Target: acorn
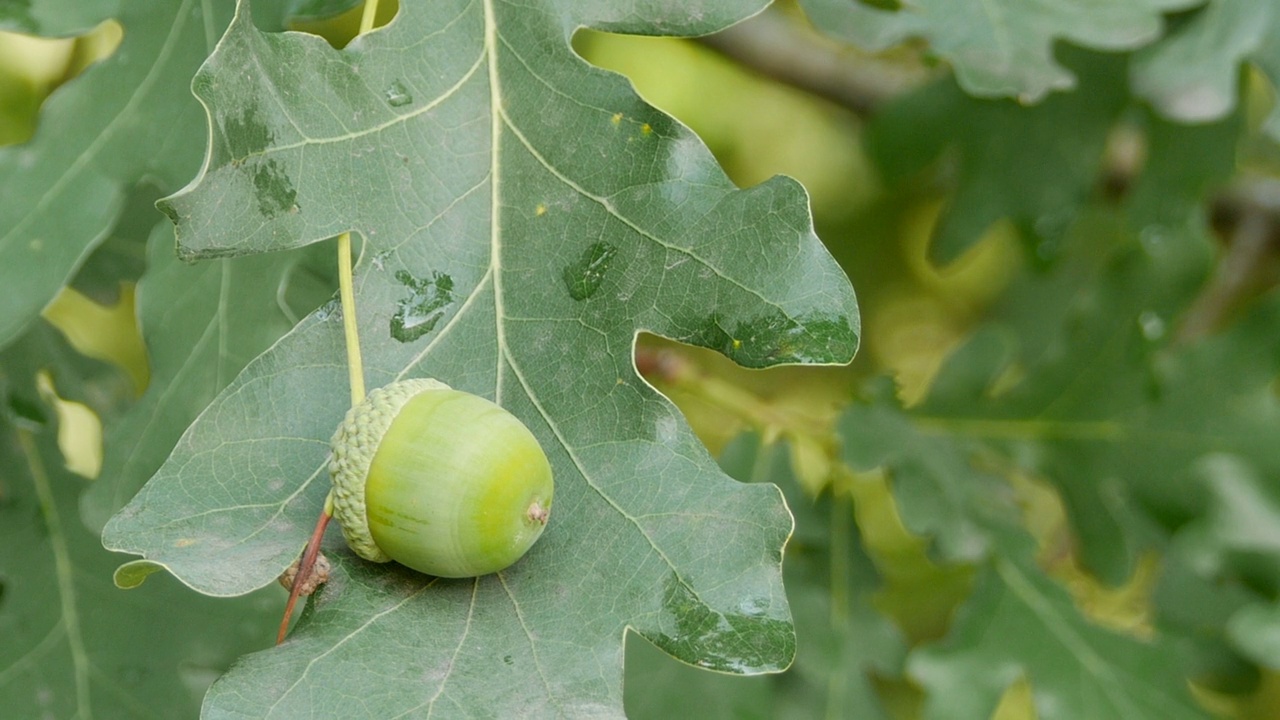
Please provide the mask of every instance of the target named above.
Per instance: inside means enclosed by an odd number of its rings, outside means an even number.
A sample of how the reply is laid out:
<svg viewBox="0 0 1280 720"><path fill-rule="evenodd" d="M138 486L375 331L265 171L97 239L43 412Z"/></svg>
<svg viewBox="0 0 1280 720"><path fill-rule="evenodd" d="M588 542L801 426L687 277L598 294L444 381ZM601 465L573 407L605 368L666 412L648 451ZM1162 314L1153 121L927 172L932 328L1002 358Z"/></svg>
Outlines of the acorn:
<svg viewBox="0 0 1280 720"><path fill-rule="evenodd" d="M430 379L409 379L376 389L349 411L331 441L332 510L352 551L371 562L395 561L429 575L456 578L480 576L502 570L519 560L542 534L552 505L553 479L549 461L531 431L507 410L488 400Z"/></svg>

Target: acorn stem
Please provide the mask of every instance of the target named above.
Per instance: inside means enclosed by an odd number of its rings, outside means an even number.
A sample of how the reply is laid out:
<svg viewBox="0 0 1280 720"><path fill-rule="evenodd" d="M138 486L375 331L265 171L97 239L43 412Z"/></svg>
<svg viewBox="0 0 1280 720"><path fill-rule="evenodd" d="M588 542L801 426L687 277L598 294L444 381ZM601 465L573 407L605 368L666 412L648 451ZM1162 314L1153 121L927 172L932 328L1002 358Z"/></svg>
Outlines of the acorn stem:
<svg viewBox="0 0 1280 720"><path fill-rule="evenodd" d="M379 0L367 0L364 4L359 30L359 34L364 34L372 30L375 22Z"/></svg>
<svg viewBox="0 0 1280 720"><path fill-rule="evenodd" d="M316 525L304 551L292 585L278 634L276 644L282 643L288 630L291 615L304 582L310 575L314 567L316 558L319 552L321 541L328 524L332 517L332 493L326 500L325 506L319 516Z"/></svg>
<svg viewBox="0 0 1280 720"><path fill-rule="evenodd" d="M350 389L353 406L359 405L365 398L365 391L353 286L351 250L351 239L349 233L342 233L338 238L338 260L340 293L349 372Z"/></svg>

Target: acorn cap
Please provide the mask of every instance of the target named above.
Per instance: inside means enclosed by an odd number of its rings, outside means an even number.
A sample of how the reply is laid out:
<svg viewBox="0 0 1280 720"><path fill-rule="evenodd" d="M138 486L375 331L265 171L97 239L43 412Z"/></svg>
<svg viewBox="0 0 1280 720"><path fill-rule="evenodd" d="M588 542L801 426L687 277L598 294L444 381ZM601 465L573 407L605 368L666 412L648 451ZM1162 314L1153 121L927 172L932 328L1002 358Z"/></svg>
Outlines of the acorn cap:
<svg viewBox="0 0 1280 720"><path fill-rule="evenodd" d="M430 390L450 390L449 386L436 380L423 378L399 381L371 391L363 402L349 410L332 439L329 468L332 480L334 516L339 522L348 545L362 558L379 563L389 562L393 559L380 549L374 541L368 524L365 500L365 485L371 463L387 430L407 402L420 393Z"/></svg>

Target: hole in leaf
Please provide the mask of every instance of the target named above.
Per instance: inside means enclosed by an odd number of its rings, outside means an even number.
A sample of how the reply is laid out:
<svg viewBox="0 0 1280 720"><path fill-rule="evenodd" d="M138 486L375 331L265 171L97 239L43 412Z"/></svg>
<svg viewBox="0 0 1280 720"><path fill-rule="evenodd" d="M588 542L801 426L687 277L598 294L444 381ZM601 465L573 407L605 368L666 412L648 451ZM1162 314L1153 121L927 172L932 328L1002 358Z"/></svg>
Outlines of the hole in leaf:
<svg viewBox="0 0 1280 720"><path fill-rule="evenodd" d="M108 57L115 52L123 38L123 27L115 20L107 20L83 35L71 38L43 38L0 30L0 145L15 144L27 141L35 134L40 106L54 90L76 77L92 65Z"/></svg>
<svg viewBox="0 0 1280 720"><path fill-rule="evenodd" d="M149 381L149 366L146 348L138 326L132 284L122 284L118 302L109 306L100 305L71 287L63 288L48 307L42 313L43 317L60 330L74 348L83 355L115 364L128 374L138 396L144 391Z"/></svg>
<svg viewBox="0 0 1280 720"><path fill-rule="evenodd" d="M65 466L69 471L86 478L95 479L101 468L103 456L102 429L101 421L93 411L81 403L65 400L58 395L48 371L41 371L37 377L37 387L48 403L53 406L58 422L58 446L64 458Z"/></svg>
<svg viewBox="0 0 1280 720"><path fill-rule="evenodd" d="M360 0L295 0L287 15L286 26L291 30L309 33L322 37L334 47L340 49L346 46L358 35L365 3ZM388 25L399 12L399 0L383 0L378 5L374 22L374 29Z"/></svg>
<svg viewBox="0 0 1280 720"><path fill-rule="evenodd" d="M846 367L780 367L761 370L744 368L717 351L688 345L648 333L640 333L634 353L635 367L643 379L678 406L694 432L713 455L719 457L731 441L748 430L771 442L780 438L813 450L808 460L795 468L806 488L824 487L831 464L818 458L835 450L826 442L843 399L848 396L853 373Z"/></svg>

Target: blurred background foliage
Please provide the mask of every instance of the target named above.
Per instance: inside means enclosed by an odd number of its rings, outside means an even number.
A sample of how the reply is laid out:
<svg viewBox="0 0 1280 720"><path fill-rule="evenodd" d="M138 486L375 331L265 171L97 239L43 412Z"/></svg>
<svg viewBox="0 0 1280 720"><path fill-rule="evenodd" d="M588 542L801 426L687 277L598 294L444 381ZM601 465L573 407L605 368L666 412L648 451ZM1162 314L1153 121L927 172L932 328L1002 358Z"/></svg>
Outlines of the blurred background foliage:
<svg viewBox="0 0 1280 720"><path fill-rule="evenodd" d="M1280 717L1280 410L1280 304L1275 295L1280 227L1280 153L1267 125L1276 91L1259 64L1235 72L1239 103L1193 123L1163 115L1135 92L1133 54L1055 43L1054 56L1075 82L1042 98L978 96L957 81L951 58L920 37L873 53L817 32L796 5L784 4L723 34L698 40L627 37L581 31L574 45L589 62L628 75L644 98L694 129L743 188L780 173L800 179L810 193L817 232L853 280L863 310L863 348L852 366L745 371L718 355L646 335L638 344L636 365L687 417L730 474L743 481L779 483L797 520L784 566L801 649L793 669L779 676L731 677L683 666L635 636L627 642L626 708L633 718L683 717L816 718ZM137 322L135 286L145 273L164 271L147 257L156 190L137 188L120 223L22 340L46 348L23 356L12 347L0 374L8 401L4 456L14 475L64 472L94 478L103 466L103 439L158 373ZM118 46L123 29L110 21L79 37L55 40L0 33L0 144L21 144L36 131L42 99ZM341 47L355 34L352 2L294 3L292 27L324 35ZM277 323L316 307L334 284L325 263L303 257ZM241 653L270 639L259 626L278 612L284 594L272 587L243 602ZM237 652L181 660L189 707ZM1170 33L1201 23L1219 4L1202 9L1167 4ZM71 524L75 501L37 499ZM165 585L173 605L198 603L193 593ZM86 537L104 515L85 506Z"/></svg>

